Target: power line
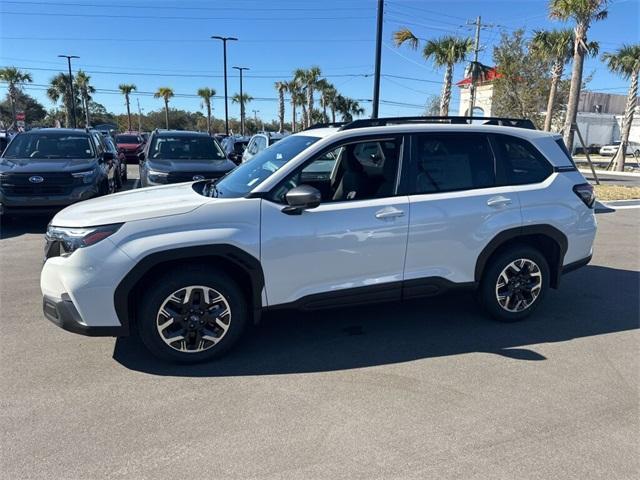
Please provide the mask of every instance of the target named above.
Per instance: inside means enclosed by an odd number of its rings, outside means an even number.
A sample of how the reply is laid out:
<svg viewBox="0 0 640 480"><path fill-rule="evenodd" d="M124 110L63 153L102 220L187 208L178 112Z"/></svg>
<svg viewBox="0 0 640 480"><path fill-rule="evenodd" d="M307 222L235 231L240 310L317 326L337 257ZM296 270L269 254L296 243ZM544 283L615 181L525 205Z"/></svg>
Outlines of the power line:
<svg viewBox="0 0 640 480"><path fill-rule="evenodd" d="M442 81L429 80L421 78L382 73L381 76L386 77L435 84L442 84ZM168 77L174 77L179 76L189 78L222 78L224 75L207 75L185 74L153 74L153 76ZM348 74L331 74L322 76L329 78L367 78L373 75L370 73L350 73ZM85 73L96 74L119 75L147 75L134 72L95 71L86 69ZM59 72L61 69L36 67L14 66L16 68L27 70ZM245 75L244 78L252 78L275 79L281 78L283 76L263 75ZM239 76L233 76L230 78L239 78ZM1 67L8 67L6 65Z"/></svg>
<svg viewBox="0 0 640 480"><path fill-rule="evenodd" d="M406 8L411 10L424 12L433 15L441 16L447 18L458 19L456 20L466 21L466 18L452 15L443 13L436 11L418 7L411 5L405 5L405 4L386 2L392 6Z"/></svg>
<svg viewBox="0 0 640 480"><path fill-rule="evenodd" d="M210 43L209 39L159 38L146 38L142 39L120 38L93 38L71 37L50 37L0 36L0 40L41 41L52 41L105 42L132 43ZM312 43L327 42L334 43L365 42L370 43L375 40L369 39L337 38L307 38L273 39L243 39L242 43L288 43L292 42L305 43Z"/></svg>
<svg viewBox="0 0 640 480"><path fill-rule="evenodd" d="M141 69L143 73L151 71L160 72L174 72L179 71L183 73L202 74L222 74L221 71L198 70L191 71L185 70L178 66L170 69L147 68ZM59 65L60 62L13 57L8 57L0 55L0 59L23 62L44 64ZM89 64L77 62L78 70L86 67L101 68L121 68L122 66L109 65ZM365 64L361 65L353 65L338 67L331 67L327 70L337 70L361 68L371 69L371 65ZM292 71L274 70L254 70L254 72L276 74L286 76L292 74ZM133 67L136 71L139 69Z"/></svg>
<svg viewBox="0 0 640 480"><path fill-rule="evenodd" d="M118 8L125 8L149 10L150 6L123 4L114 4L110 3L106 4L63 2L55 2L29 1L3 0L3 3L8 4L30 5L51 6L55 7L66 6L70 6L86 8L105 8L109 9ZM230 6L220 7L204 7L182 6L164 6L160 4L154 4L153 8L157 10L193 10L202 11L239 10L246 11L248 7L234 7ZM326 8L320 8L280 7L271 7L265 8L255 7L251 7L251 11L326 11ZM332 10L362 10L362 7L332 7Z"/></svg>
<svg viewBox="0 0 640 480"><path fill-rule="evenodd" d="M167 73L143 72L111 71L86 70L85 73L100 75L100 74L111 75L145 76L160 77L200 78L223 78L223 75L199 74ZM354 77L369 77L373 74L358 73L360 74L336 74L322 75L329 78ZM27 70L44 71L58 72L61 70L55 68L33 67L17 66L15 67ZM246 75L245 78L278 79L283 75ZM230 76L232 78L239 76Z"/></svg>
<svg viewBox="0 0 640 480"><path fill-rule="evenodd" d="M196 17L192 16L185 17L179 16L132 15L100 14L57 13L26 12L0 11L0 14L5 15L30 16L48 16L86 18L113 18L142 19L187 20L191 21L196 20L231 20L274 21L281 21L300 20L304 21L313 20L368 20L375 17L357 16L342 16L308 17L310 16L288 17L277 16L267 17L250 17L246 16L228 17L206 17L200 16Z"/></svg>

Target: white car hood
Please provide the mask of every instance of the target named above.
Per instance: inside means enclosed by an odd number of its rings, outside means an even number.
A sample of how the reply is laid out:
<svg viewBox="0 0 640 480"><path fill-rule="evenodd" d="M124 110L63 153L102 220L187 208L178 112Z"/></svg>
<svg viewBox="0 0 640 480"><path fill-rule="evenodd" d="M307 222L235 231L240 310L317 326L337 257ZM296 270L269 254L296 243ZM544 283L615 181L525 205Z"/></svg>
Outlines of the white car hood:
<svg viewBox="0 0 640 480"><path fill-rule="evenodd" d="M51 224L56 226L73 227L84 227L117 223L188 213L212 199L203 196L194 191L190 182L181 184L152 187L122 192L80 202L65 208L54 217Z"/></svg>

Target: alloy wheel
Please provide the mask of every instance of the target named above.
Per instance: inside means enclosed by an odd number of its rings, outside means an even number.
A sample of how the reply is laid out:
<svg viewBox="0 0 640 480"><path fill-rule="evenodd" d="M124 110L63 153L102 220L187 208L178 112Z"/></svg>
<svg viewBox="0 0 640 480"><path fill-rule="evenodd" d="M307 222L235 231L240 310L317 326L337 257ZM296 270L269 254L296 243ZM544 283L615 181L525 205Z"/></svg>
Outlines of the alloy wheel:
<svg viewBox="0 0 640 480"><path fill-rule="evenodd" d="M172 349L185 353L195 353L207 350L216 345L225 335L229 328L231 320L231 311L228 301L221 293L214 289L206 286L196 285L185 287L175 291L164 299L158 311L156 318L156 324L159 336Z"/></svg>
<svg viewBox="0 0 640 480"><path fill-rule="evenodd" d="M522 312L531 306L539 296L542 289L542 273L540 267L533 261L529 259L521 258L510 262L502 271L498 277L495 290L498 303L505 310L509 312Z"/></svg>

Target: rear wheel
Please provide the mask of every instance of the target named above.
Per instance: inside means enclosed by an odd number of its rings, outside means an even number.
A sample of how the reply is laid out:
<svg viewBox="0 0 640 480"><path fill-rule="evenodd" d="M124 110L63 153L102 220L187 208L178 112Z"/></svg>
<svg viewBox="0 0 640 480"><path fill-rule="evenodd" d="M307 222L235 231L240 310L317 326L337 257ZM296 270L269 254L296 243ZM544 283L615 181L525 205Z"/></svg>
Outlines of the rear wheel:
<svg viewBox="0 0 640 480"><path fill-rule="evenodd" d="M118 191L122 188L123 184L122 178L121 177L120 172L117 172L115 176L114 177L114 192L117 191Z"/></svg>
<svg viewBox="0 0 640 480"><path fill-rule="evenodd" d="M182 363L195 363L210 360L220 356L230 349L239 339L247 323L246 302L237 284L224 273L193 267L160 278L145 290L145 295L138 311L137 323L140 336L146 347L156 356L166 360Z"/></svg>
<svg viewBox="0 0 640 480"><path fill-rule="evenodd" d="M488 312L497 320L507 322L517 321L526 318L538 308L548 288L550 274L548 264L544 256L536 249L526 246L517 246L509 249L494 258L485 270L478 293L480 302Z"/></svg>

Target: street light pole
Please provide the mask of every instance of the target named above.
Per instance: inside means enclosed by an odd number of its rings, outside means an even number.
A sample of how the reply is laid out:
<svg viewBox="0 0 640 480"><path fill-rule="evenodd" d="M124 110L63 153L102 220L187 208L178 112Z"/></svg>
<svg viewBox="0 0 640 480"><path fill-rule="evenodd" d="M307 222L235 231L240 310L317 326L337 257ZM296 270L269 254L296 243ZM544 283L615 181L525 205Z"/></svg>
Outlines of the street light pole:
<svg viewBox="0 0 640 480"><path fill-rule="evenodd" d="M383 19L384 0L378 0L377 15L377 22L376 43L375 58L374 81L372 112L371 118L378 118L380 84L381 68L381 53L382 41Z"/></svg>
<svg viewBox="0 0 640 480"><path fill-rule="evenodd" d="M227 41L237 41L238 39L234 37L211 36L212 39L217 39L223 41L223 52L224 74L224 87L225 109L225 131L228 136L229 133L228 110L228 98L227 75L227 56L226 51Z"/></svg>
<svg viewBox="0 0 640 480"><path fill-rule="evenodd" d="M239 71L240 79L240 108L241 130L241 135L244 136L245 132L244 124L245 124L244 102L243 91L243 71L250 69L247 67L241 67L233 66L232 68Z"/></svg>
<svg viewBox="0 0 640 480"><path fill-rule="evenodd" d="M73 55L57 55L61 58L67 58L68 62L69 86L71 94L71 101L73 125L73 128L77 128L76 112L75 105L75 94L74 90L72 74L71 65L71 59L76 59L81 57Z"/></svg>

